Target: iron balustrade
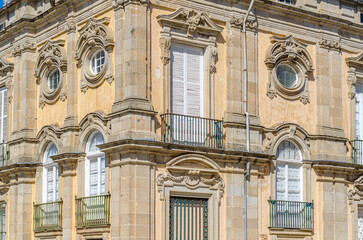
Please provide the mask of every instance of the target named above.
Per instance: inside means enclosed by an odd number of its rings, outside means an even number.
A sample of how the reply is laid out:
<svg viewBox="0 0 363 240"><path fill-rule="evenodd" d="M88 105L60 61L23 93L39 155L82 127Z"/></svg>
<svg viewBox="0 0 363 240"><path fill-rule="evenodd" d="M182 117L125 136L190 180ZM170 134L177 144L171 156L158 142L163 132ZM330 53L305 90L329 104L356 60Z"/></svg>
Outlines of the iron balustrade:
<svg viewBox="0 0 363 240"><path fill-rule="evenodd" d="M352 163L359 164L363 164L363 140L358 140L359 139L355 140L351 140L350 142L351 146L351 159Z"/></svg>
<svg viewBox="0 0 363 240"><path fill-rule="evenodd" d="M0 143L0 167L2 167L6 165L6 160L8 159L7 144L8 143L2 142L4 143Z"/></svg>
<svg viewBox="0 0 363 240"><path fill-rule="evenodd" d="M297 229L307 229L313 230L314 226L314 206L313 202L298 202L294 201L272 200L268 200L270 208L270 228L274 228Z"/></svg>
<svg viewBox="0 0 363 240"><path fill-rule="evenodd" d="M106 225L110 225L110 194L102 195L87 197L76 198L76 226L79 227L95 226Z"/></svg>
<svg viewBox="0 0 363 240"><path fill-rule="evenodd" d="M167 113L161 115L161 138L163 142L179 144L187 145L208 147L215 148L224 148L224 134L223 121L206 118L176 114Z"/></svg>
<svg viewBox="0 0 363 240"><path fill-rule="evenodd" d="M61 230L62 228L62 206L63 202L61 201L57 201L55 202L46 203L40 204L34 204L34 231L37 232L42 231L46 231Z"/></svg>

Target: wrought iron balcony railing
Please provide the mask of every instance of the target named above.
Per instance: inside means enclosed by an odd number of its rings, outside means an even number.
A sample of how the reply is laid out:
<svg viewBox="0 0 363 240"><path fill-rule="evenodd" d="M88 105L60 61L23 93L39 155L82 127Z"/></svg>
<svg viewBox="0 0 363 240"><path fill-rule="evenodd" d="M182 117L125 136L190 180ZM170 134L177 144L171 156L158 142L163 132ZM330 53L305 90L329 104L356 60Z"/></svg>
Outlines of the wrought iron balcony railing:
<svg viewBox="0 0 363 240"><path fill-rule="evenodd" d="M7 158L8 160L7 144L8 143L0 143L0 167L5 166L6 162Z"/></svg>
<svg viewBox="0 0 363 240"><path fill-rule="evenodd" d="M215 148L224 148L224 133L223 122L218 120L211 119L177 114L166 113L161 115L161 138L163 142L179 144L187 145L208 147Z"/></svg>
<svg viewBox="0 0 363 240"><path fill-rule="evenodd" d="M76 198L76 226L79 227L97 226L106 225L110 225L110 194L106 194L108 195L104 195L94 196L88 197Z"/></svg>
<svg viewBox="0 0 363 240"><path fill-rule="evenodd" d="M351 148L351 159L352 163L359 164L363 164L363 140L352 140L351 142L350 140Z"/></svg>
<svg viewBox="0 0 363 240"><path fill-rule="evenodd" d="M35 232L46 231L61 230L62 228L62 201L56 201L58 202L54 202L39 204L34 204L34 230Z"/></svg>
<svg viewBox="0 0 363 240"><path fill-rule="evenodd" d="M314 204L311 202L298 202L292 201L272 200L268 200L270 208L270 228L298 229L302 229L313 230L314 226Z"/></svg>

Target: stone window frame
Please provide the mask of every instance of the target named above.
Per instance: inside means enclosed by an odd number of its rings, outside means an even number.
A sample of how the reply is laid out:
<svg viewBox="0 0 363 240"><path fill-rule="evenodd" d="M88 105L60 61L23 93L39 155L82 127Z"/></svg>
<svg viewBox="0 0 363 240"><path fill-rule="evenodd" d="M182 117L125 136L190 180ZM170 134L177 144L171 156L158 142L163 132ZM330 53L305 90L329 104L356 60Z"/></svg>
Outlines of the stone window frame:
<svg viewBox="0 0 363 240"><path fill-rule="evenodd" d="M65 101L67 96L66 89L66 81L67 61L67 57L66 52L64 46L66 41L62 40L53 41L49 39L39 50L35 70L35 75L37 82L40 86L39 93L39 106L43 109L46 103L51 104L55 102L59 99ZM60 76L59 82L57 88L53 91L49 89L48 85L48 81L49 75L56 69L58 69Z"/></svg>
<svg viewBox="0 0 363 240"><path fill-rule="evenodd" d="M356 139L356 122L355 124L356 116L356 109L355 102L356 90L356 86L357 82L363 83L363 52L361 52L355 57L346 58L346 63L348 67L347 77L348 93L348 98L352 101L350 101L351 129L350 133L351 137L351 139Z"/></svg>
<svg viewBox="0 0 363 240"><path fill-rule="evenodd" d="M265 134L265 138L263 141L264 150L265 152L276 156L278 147L282 141L289 141L293 143L298 147L300 151L302 156L303 180L302 188L303 194L303 201L307 202L311 201L311 162L305 160L310 160L310 142L308 133L296 124L286 123L277 126L273 129L268 130ZM270 196L273 200L276 196L276 165L278 160L273 160L270 166L272 170L270 175L271 185L271 194Z"/></svg>
<svg viewBox="0 0 363 240"><path fill-rule="evenodd" d="M76 49L75 60L77 61L77 65L81 70L81 81L80 85L81 91L85 93L89 88L95 88L99 86L106 80L110 85L114 79L113 72L113 63L112 63L114 43L114 36L112 30L108 26L110 22L110 18L106 17L101 19L90 18L86 23L79 31L79 36L78 40L76 44ZM105 53L105 61L103 66L100 72L96 74L92 74L90 63L93 54L102 49Z"/></svg>
<svg viewBox="0 0 363 240"><path fill-rule="evenodd" d="M267 96L272 99L279 96L287 100L296 100L298 99L304 104L310 103L310 99L308 89L308 81L313 78L312 74L314 69L312 59L306 48L308 45L296 39L292 35L285 37L272 36L270 40L272 44L268 49L266 54L265 61L268 71L268 85ZM292 67L297 71L298 77L298 82L294 88L287 88L281 84L276 75L276 69L281 64L286 64Z"/></svg>
<svg viewBox="0 0 363 240"><path fill-rule="evenodd" d="M220 213L219 209L222 196L223 198L225 184L223 179L219 176L220 168L214 161L204 156L196 154L187 154L174 158L166 164L166 174L159 174L157 177L157 186L160 197L162 209L162 239L169 239L169 217L170 197L182 197L203 198L208 199L208 239L212 240L216 240L220 238L219 223Z"/></svg>
<svg viewBox="0 0 363 240"><path fill-rule="evenodd" d="M210 19L206 13L182 8L180 8L171 14L167 15L161 15L157 16L157 19L162 28L159 43L161 50L161 59L163 66L163 96L164 94L163 109L164 113L170 112L171 108L171 74L171 48L172 44L177 44L188 45L196 47L203 48L204 52L203 60L204 66L203 92L204 112L204 117L214 118L214 80L216 71L217 51L217 35L221 33L223 29Z"/></svg>
<svg viewBox="0 0 363 240"><path fill-rule="evenodd" d="M361 176L354 180L354 181L347 193L348 203L350 207L351 217L352 227L352 231L354 234L354 232L358 233L358 211L359 207L363 207L363 175L361 175ZM356 236L356 239L358 239L358 236Z"/></svg>

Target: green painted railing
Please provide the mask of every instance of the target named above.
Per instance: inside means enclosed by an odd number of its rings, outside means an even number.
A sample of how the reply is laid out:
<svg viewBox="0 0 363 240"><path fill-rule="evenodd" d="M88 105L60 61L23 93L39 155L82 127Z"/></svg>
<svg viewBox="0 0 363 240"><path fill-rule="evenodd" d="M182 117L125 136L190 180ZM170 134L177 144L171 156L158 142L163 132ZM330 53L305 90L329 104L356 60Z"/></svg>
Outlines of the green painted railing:
<svg viewBox="0 0 363 240"><path fill-rule="evenodd" d="M94 196L88 197L76 198L76 226L79 227L95 226L104 225L110 225L110 194L106 194L108 195L104 195Z"/></svg>
<svg viewBox="0 0 363 240"><path fill-rule="evenodd" d="M7 158L8 160L7 144L8 143L0 143L0 167L5 166L6 162Z"/></svg>
<svg viewBox="0 0 363 240"><path fill-rule="evenodd" d="M169 239L172 240L180 239L181 240L193 239L206 240L208 239L208 199L189 198L181 197L170 197L169 214Z"/></svg>
<svg viewBox="0 0 363 240"><path fill-rule="evenodd" d="M218 120L211 119L198 117L175 114L166 113L161 115L161 138L163 142L180 144L196 146L201 146L215 148L224 148L224 133L223 122Z"/></svg>
<svg viewBox="0 0 363 240"><path fill-rule="evenodd" d="M0 240L6 240L6 232L0 232Z"/></svg>
<svg viewBox="0 0 363 240"><path fill-rule="evenodd" d="M35 232L44 231L61 230L62 228L62 201L56 201L58 202L54 202L39 204L34 204L34 230Z"/></svg>
<svg viewBox="0 0 363 240"><path fill-rule="evenodd" d="M351 147L351 159L352 163L357 164L363 164L363 140L352 140L350 141Z"/></svg>
<svg viewBox="0 0 363 240"><path fill-rule="evenodd" d="M314 204L311 202L296 202L292 201L272 200L268 200L270 208L270 228L274 228L297 229L314 229Z"/></svg>

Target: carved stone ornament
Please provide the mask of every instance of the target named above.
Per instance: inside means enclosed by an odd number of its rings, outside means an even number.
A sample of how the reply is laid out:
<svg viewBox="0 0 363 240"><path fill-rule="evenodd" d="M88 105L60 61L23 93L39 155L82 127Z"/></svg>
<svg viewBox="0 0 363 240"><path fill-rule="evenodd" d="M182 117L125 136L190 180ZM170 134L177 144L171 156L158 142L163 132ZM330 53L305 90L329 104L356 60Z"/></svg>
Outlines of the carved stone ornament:
<svg viewBox="0 0 363 240"><path fill-rule="evenodd" d="M291 123L283 123L273 127L272 129L268 129L265 133L265 136L263 140L263 146L266 153L272 154L276 154L277 148L280 143L284 140L290 140L296 143L300 148L302 152L305 159L309 159L310 153L310 142L308 133L298 125Z"/></svg>
<svg viewBox="0 0 363 240"><path fill-rule="evenodd" d="M159 42L161 50L161 59L163 64L166 65L170 62L170 58L171 42L171 38L169 37L161 37Z"/></svg>
<svg viewBox="0 0 363 240"><path fill-rule="evenodd" d="M19 56L23 53L21 52L34 52L36 49L36 45L35 43L28 40L26 40L26 41L14 47L12 51L13 56Z"/></svg>
<svg viewBox="0 0 363 240"><path fill-rule="evenodd" d="M78 62L78 65L81 69L81 83L80 85L82 92L86 92L88 88L93 88L97 87L102 84L105 79L107 82L112 83L113 79L112 60L112 53L114 45L114 38L112 30L107 26L111 20L109 18L97 19L91 18L79 31L80 36L77 42L76 47L76 54L75 58ZM104 64L100 71L96 74L92 73L91 68L90 62L93 55L98 51L102 51L102 49L105 53L105 57Z"/></svg>
<svg viewBox="0 0 363 240"><path fill-rule="evenodd" d="M157 180L158 190L161 194L161 199L163 200L164 199L163 192L163 187L166 183L170 186L181 184L186 186L188 188L193 189L197 188L201 186L206 186L210 189L218 191L219 201L222 197L224 192L224 182L222 178L218 177L216 177L206 178L200 175L200 171L196 170L189 170L185 175L177 176L172 175L171 173L167 173L166 175L160 174L157 176Z"/></svg>
<svg viewBox="0 0 363 240"><path fill-rule="evenodd" d="M150 2L150 0L114 0L113 2L113 6L116 10L118 8L123 8L128 5L131 4L148 5Z"/></svg>
<svg viewBox="0 0 363 240"><path fill-rule="evenodd" d="M347 196L350 204L352 204L354 200L355 201L360 201L362 198L363 200L363 174L354 181L353 188L354 189L350 189L347 193Z"/></svg>
<svg viewBox="0 0 363 240"><path fill-rule="evenodd" d="M182 8L180 8L173 13L169 15L159 15L157 18L163 27L164 26L181 29L185 31L188 38L190 38L196 35L200 34L211 35L215 36L223 30L223 28L214 23L205 13L200 13L194 10L189 10Z"/></svg>
<svg viewBox="0 0 363 240"><path fill-rule="evenodd" d="M160 173L157 177L157 181L158 191L160 192L161 196L160 195L161 200L165 200L165 187L172 188L175 186L184 187L187 189L195 191L197 194L201 188L207 189L212 192L216 192L219 200L223 197L224 189L225 185L223 179L219 177L219 166L209 158L200 155L194 154L186 154L188 155L183 155L176 158L167 163L167 172L165 175Z"/></svg>
<svg viewBox="0 0 363 240"><path fill-rule="evenodd" d="M11 103L13 96L12 98L13 88L13 76L14 64L9 62L6 60L2 58L0 58L0 75L3 82L4 79L7 92L7 99L9 104Z"/></svg>
<svg viewBox="0 0 363 240"><path fill-rule="evenodd" d="M211 46L210 49L211 52L210 57L210 73L216 73L216 65L218 52L216 47L215 46Z"/></svg>
<svg viewBox="0 0 363 240"><path fill-rule="evenodd" d="M336 50L340 51L341 49L341 44L340 40L335 40L324 38L320 38L319 40L319 44L322 48L326 48L330 50Z"/></svg>
<svg viewBox="0 0 363 240"><path fill-rule="evenodd" d="M245 18L241 17L232 16L230 19L230 23L232 27L242 28L243 27L243 23L244 19ZM256 30L258 26L258 24L256 20L247 20L246 23L246 29L252 30Z"/></svg>
<svg viewBox="0 0 363 240"><path fill-rule="evenodd" d="M44 46L40 48L36 63L35 72L35 76L39 85L40 83L39 98L39 105L42 109L46 103L49 104L54 103L58 98L65 102L66 96L66 87L65 80L67 65L67 59L66 52L64 48L64 40L60 40L54 41L48 40L44 45ZM48 85L48 80L53 71L59 70L59 82L57 87L53 90L50 89Z"/></svg>
<svg viewBox="0 0 363 240"><path fill-rule="evenodd" d="M346 62L349 68L348 73L347 81L348 87L348 98L352 100L353 99L355 98L356 89L356 85L358 78L359 78L363 79L363 52L361 52L357 57L353 57L349 58L346 59Z"/></svg>
<svg viewBox="0 0 363 240"><path fill-rule="evenodd" d="M291 35L287 37L271 37L271 42L272 44L268 49L266 54L265 63L268 69L269 76L267 96L272 99L278 95L287 100L295 100L299 99L303 104L309 103L308 82L309 78L312 78L313 66L312 58L306 49L307 45L299 41ZM276 72L277 68L280 64L289 65L297 74L297 82L293 87L289 88L286 87L278 80Z"/></svg>

